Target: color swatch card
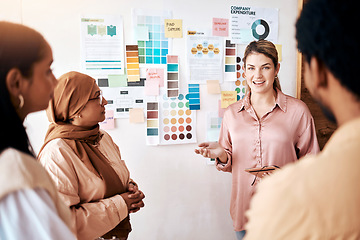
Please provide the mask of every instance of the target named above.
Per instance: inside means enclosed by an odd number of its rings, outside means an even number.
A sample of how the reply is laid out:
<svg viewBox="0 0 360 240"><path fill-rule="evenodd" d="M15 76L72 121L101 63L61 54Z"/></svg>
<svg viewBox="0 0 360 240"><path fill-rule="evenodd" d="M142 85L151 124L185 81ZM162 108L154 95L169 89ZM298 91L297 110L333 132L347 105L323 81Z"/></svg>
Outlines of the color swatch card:
<svg viewBox="0 0 360 240"><path fill-rule="evenodd" d="M149 37L148 41L138 40L137 42L139 49L139 64L166 64L166 56L171 48L171 40L165 37L164 26L164 19L171 19L172 15L170 11L161 11L145 9L133 9L133 20L134 28L143 26L148 28L148 33Z"/></svg>
<svg viewBox="0 0 360 240"><path fill-rule="evenodd" d="M224 70L225 74L224 75L224 81L236 81L236 44L233 44L229 41L231 40L225 40L225 53L224 60L225 58Z"/></svg>
<svg viewBox="0 0 360 240"><path fill-rule="evenodd" d="M234 90L236 91L237 95L237 101L243 99L246 93L246 87L247 85L246 80L238 80L234 82Z"/></svg>
<svg viewBox="0 0 360 240"><path fill-rule="evenodd" d="M200 110L200 85L198 84L189 84L189 89L188 87L189 94L186 96L188 96L189 104L189 109L192 110Z"/></svg>
<svg viewBox="0 0 360 240"><path fill-rule="evenodd" d="M147 114L146 112L147 120L147 131L146 144L149 145L158 145L160 140L159 137L159 103L154 101L148 101L147 104Z"/></svg>
<svg viewBox="0 0 360 240"><path fill-rule="evenodd" d="M192 111L187 107L188 103L187 96L185 97L182 93L176 98L167 98L166 93L163 93L159 103L160 107L160 119L159 123L160 137L160 144L163 145L175 144L196 143L196 111Z"/></svg>
<svg viewBox="0 0 360 240"><path fill-rule="evenodd" d="M136 45L126 45L126 52L127 70L128 82L136 82L140 81L139 59L138 54L138 46Z"/></svg>
<svg viewBox="0 0 360 240"><path fill-rule="evenodd" d="M179 95L179 61L178 56L174 55L167 55L167 97L171 98L174 97L178 97Z"/></svg>
<svg viewBox="0 0 360 240"><path fill-rule="evenodd" d="M237 49L236 66L236 79L234 88L237 93L237 100L239 100L243 98L245 96L246 92L247 85L243 68L244 63L243 58L245 50L247 45L239 44L236 45Z"/></svg>

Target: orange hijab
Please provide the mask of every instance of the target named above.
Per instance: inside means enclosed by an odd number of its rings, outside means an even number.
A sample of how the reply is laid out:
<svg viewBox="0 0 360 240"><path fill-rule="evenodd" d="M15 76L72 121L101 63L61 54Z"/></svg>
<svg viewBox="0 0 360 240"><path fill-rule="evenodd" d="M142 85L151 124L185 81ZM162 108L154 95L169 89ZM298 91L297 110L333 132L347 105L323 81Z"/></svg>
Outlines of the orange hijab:
<svg viewBox="0 0 360 240"><path fill-rule="evenodd" d="M105 198L113 196L126 191L126 187L122 183L114 170L109 164L105 156L100 152L96 146L102 136L99 130L99 125L94 126L91 130L78 126L72 125L71 121L84 107L88 101L95 93L99 89L94 79L87 75L77 72L70 72L63 75L58 79L58 83L54 90L54 97L50 102L47 111L48 118L51 123L49 127L45 138L45 142L40 152L41 152L45 145L53 139L60 138L64 140L84 163L90 171L94 172L98 176L105 182L106 187Z"/></svg>

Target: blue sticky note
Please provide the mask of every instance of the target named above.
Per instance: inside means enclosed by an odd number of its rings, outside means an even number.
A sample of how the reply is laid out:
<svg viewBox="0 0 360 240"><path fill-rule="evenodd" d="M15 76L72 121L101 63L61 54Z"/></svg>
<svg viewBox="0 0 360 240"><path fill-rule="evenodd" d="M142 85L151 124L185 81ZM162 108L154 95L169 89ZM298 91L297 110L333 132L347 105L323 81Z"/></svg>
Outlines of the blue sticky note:
<svg viewBox="0 0 360 240"><path fill-rule="evenodd" d="M134 39L137 41L149 41L149 30L147 26L136 26L134 29Z"/></svg>
<svg viewBox="0 0 360 240"><path fill-rule="evenodd" d="M242 42L250 42L254 40L254 38L252 34L252 29L248 28L250 29L240 29L240 37Z"/></svg>

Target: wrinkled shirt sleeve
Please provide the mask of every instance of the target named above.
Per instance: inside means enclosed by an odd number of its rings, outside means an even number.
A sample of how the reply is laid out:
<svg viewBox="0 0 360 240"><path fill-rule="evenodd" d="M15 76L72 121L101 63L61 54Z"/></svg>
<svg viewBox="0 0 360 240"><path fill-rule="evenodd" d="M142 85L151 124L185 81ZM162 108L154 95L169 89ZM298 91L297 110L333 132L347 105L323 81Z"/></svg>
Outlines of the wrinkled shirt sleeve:
<svg viewBox="0 0 360 240"><path fill-rule="evenodd" d="M51 239L55 240L66 239L75 239L75 237L71 231L61 219L58 215L54 204L49 194L43 189L37 188L35 189L30 189L20 190L9 194L0 201L0 239L30 239L47 240Z"/></svg>
<svg viewBox="0 0 360 240"><path fill-rule="evenodd" d="M228 172L232 172L232 143L230 134L226 121L227 120L226 113L225 113L221 126L219 138L219 143L224 149L227 155L227 163L223 163L221 162L217 159L215 160L216 168L221 171Z"/></svg>

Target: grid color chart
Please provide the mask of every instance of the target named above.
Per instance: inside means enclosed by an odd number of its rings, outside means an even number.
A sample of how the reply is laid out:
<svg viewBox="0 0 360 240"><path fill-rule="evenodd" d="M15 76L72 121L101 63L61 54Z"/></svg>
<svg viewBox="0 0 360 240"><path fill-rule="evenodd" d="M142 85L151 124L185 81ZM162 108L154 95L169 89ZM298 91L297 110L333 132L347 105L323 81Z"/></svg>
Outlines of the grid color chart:
<svg viewBox="0 0 360 240"><path fill-rule="evenodd" d="M149 33L149 41L138 41L139 51L139 60L140 64L167 64L166 56L169 51L169 42L167 38L165 38L164 27L164 21L163 17L159 16L151 16L137 15L137 26L144 26L148 27Z"/></svg>

